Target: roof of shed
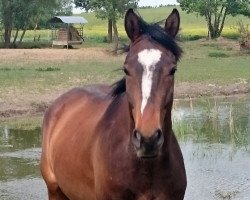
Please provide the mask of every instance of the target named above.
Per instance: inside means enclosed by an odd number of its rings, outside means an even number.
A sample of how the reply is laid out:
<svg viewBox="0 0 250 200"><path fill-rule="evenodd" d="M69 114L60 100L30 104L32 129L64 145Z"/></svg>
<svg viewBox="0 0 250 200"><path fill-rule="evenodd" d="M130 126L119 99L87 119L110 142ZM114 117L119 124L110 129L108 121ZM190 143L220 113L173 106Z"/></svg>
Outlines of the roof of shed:
<svg viewBox="0 0 250 200"><path fill-rule="evenodd" d="M88 23L88 22L85 18L78 16L56 16L52 18L47 22L52 23L60 23L75 24L81 24Z"/></svg>

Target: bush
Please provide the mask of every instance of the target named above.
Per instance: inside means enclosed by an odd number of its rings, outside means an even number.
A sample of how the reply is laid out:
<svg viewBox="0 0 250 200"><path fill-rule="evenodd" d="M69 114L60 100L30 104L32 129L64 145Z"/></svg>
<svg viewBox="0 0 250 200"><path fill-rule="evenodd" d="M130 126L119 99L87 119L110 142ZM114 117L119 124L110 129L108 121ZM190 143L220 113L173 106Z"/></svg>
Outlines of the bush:
<svg viewBox="0 0 250 200"><path fill-rule="evenodd" d="M221 52L211 52L207 55L210 57L214 57L217 58L221 57L222 58L228 57L230 56L226 54Z"/></svg>
<svg viewBox="0 0 250 200"><path fill-rule="evenodd" d="M247 25L244 25L242 21L238 21L237 26L238 24L238 31L240 35L239 41L241 49L242 50L250 50L250 31L248 23Z"/></svg>
<svg viewBox="0 0 250 200"><path fill-rule="evenodd" d="M204 36L198 35L179 35L179 38L177 38L181 41L193 41L198 40L202 38L204 38Z"/></svg>
<svg viewBox="0 0 250 200"><path fill-rule="evenodd" d="M36 71L44 72L51 71L60 71L60 68L48 67L46 68L37 68Z"/></svg>

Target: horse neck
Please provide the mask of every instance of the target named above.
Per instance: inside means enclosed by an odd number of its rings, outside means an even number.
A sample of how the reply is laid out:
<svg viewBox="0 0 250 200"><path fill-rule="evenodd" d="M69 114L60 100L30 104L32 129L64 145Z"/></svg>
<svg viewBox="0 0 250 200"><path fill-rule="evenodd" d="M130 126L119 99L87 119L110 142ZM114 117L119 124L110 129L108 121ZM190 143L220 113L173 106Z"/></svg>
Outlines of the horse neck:
<svg viewBox="0 0 250 200"><path fill-rule="evenodd" d="M172 134L173 130L172 132L172 113L173 99L173 95L172 95L170 100L168 104L166 106L166 112L164 118L163 131L168 135Z"/></svg>
<svg viewBox="0 0 250 200"><path fill-rule="evenodd" d="M97 127L97 132L102 134L99 134L100 145L102 145L102 152L105 156L110 158L106 160L115 160L123 158L124 160L128 160L132 155L130 151L131 147L131 142L130 135L133 129L133 121L130 114L129 106L126 94L125 93L116 97L111 101Z"/></svg>
<svg viewBox="0 0 250 200"><path fill-rule="evenodd" d="M114 98L110 104L107 108L103 118L104 119L100 120L104 122L104 125L112 122L114 126L113 125L113 129L115 127L119 129L123 128L124 131L132 128L133 122L133 120L132 120L129 108L129 104L127 98L126 93L124 93ZM123 132L121 131L120 131L118 132Z"/></svg>

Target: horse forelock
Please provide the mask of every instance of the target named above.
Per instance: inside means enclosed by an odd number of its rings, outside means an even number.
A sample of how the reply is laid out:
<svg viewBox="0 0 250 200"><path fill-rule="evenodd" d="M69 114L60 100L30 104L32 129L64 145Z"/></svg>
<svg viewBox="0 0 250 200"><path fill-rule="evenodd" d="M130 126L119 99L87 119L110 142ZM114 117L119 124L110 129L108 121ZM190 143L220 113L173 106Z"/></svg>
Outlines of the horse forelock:
<svg viewBox="0 0 250 200"><path fill-rule="evenodd" d="M174 38L173 38L166 33L164 29L157 24L147 24L146 27L147 27L145 30L145 34L154 41L155 41L165 48L171 51L175 57L176 61L178 61L181 57L182 53L182 49L181 48L177 43Z"/></svg>
<svg viewBox="0 0 250 200"><path fill-rule="evenodd" d="M161 45L165 48L171 51L174 55L177 61L181 58L183 51L174 38L169 35L168 34L159 24L159 22L153 23L148 23L143 20L142 17L139 17L139 23L141 32L141 36L143 36L145 35L155 41ZM121 49L125 52L129 52L131 48L131 45L129 45L123 44L123 46ZM135 40L132 44L137 42L139 40Z"/></svg>

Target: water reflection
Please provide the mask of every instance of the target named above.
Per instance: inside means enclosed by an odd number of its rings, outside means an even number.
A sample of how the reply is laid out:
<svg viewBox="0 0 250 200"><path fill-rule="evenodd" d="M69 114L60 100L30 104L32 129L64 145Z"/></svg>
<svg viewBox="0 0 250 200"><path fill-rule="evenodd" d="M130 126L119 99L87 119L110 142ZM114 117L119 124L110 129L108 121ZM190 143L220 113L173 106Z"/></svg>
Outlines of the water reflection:
<svg viewBox="0 0 250 200"><path fill-rule="evenodd" d="M20 179L26 177L39 177L38 164L39 160L40 148L40 141L41 139L40 128L36 128L31 130L26 130L10 129L5 125L0 131L0 164L1 162L0 169L0 181L4 181L12 179Z"/></svg>
<svg viewBox="0 0 250 200"><path fill-rule="evenodd" d="M228 199L249 200L250 186L250 108L250 98L236 98L232 99L202 99L194 101L191 99L187 101L176 101L174 107L174 113L173 118L175 131L180 141L186 166L188 182L188 186L185 198L187 200L200 199L204 200L219 199Z"/></svg>
<svg viewBox="0 0 250 200"><path fill-rule="evenodd" d="M0 152L7 151L13 151L30 148L40 147L41 142L41 128L39 127L32 129L24 130L26 129L9 129L7 125L6 125L3 127L0 126Z"/></svg>
<svg viewBox="0 0 250 200"><path fill-rule="evenodd" d="M250 171L249 167L250 163L250 154L243 149L239 149L235 150L228 145L224 144L207 144L201 143L185 142L182 147L185 163L187 174L188 181L188 185L186 193L185 200L194 200L198 199L207 200L218 200L222 199L227 200L249 200L250 186Z"/></svg>
<svg viewBox="0 0 250 200"><path fill-rule="evenodd" d="M180 143L184 157L187 172L188 184L185 200L191 200L232 199L249 200L250 186L250 96L241 98L225 99L217 99L181 100L175 101L173 115L174 129ZM10 200L28 199L32 200L39 199L47 199L46 187L40 176L39 167L39 161L41 150L41 131L40 127L30 129L25 127L21 129L10 128L5 124L1 126L0 122L0 200Z"/></svg>
<svg viewBox="0 0 250 200"><path fill-rule="evenodd" d="M234 100L230 99L204 99L193 101L192 99L188 101L176 101L174 105L174 112L173 116L174 128L177 135L181 140L187 140L191 139L193 141L199 142L220 143L229 144L237 146L248 146L250 142L250 136L249 132L250 128L250 102L249 98L242 98Z"/></svg>

